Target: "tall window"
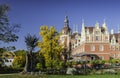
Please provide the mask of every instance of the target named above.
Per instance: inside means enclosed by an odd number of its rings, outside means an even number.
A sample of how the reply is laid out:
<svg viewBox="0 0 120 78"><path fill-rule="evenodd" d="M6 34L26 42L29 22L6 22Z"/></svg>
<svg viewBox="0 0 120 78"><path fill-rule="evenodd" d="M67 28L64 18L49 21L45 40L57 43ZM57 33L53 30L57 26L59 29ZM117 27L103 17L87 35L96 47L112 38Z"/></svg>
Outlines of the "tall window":
<svg viewBox="0 0 120 78"><path fill-rule="evenodd" d="M99 47L100 51L104 51L104 46L103 45L99 45L101 46Z"/></svg>
<svg viewBox="0 0 120 78"><path fill-rule="evenodd" d="M95 51L95 46L93 45L91 45L91 51Z"/></svg>
<svg viewBox="0 0 120 78"><path fill-rule="evenodd" d="M100 37L96 36L96 40L99 40L99 38Z"/></svg>

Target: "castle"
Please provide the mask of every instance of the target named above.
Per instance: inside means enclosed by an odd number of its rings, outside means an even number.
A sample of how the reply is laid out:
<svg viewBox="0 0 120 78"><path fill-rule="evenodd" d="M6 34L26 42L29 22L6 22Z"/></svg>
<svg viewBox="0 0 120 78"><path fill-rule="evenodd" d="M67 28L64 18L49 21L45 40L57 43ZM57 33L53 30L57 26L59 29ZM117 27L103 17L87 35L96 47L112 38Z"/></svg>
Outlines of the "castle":
<svg viewBox="0 0 120 78"><path fill-rule="evenodd" d="M72 31L69 25L68 15L67 17L66 15L64 22L64 26L61 31L60 39L60 43L66 50L66 54L67 52L68 56L73 58L73 60L94 60L99 58L100 59L105 60L109 60L113 58L116 59L120 58L120 32L116 33L115 34L113 30L112 29L110 34L108 31L108 28L106 23L104 20L104 23L100 26L98 22L96 22L95 26L85 26L84 21L82 21L82 24L81 33L78 33L78 29L79 28L75 27L75 30L72 34Z"/></svg>

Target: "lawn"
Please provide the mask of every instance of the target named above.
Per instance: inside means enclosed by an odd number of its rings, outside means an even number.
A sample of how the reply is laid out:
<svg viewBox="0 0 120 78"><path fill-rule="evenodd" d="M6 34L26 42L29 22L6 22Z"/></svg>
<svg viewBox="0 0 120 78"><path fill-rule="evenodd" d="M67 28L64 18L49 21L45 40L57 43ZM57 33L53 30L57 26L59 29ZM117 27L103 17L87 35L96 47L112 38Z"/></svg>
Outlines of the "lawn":
<svg viewBox="0 0 120 78"><path fill-rule="evenodd" d="M120 78L120 75L45 75L41 77L42 76L36 76L24 75L20 75L16 74L12 75L1 75L0 73L0 78Z"/></svg>

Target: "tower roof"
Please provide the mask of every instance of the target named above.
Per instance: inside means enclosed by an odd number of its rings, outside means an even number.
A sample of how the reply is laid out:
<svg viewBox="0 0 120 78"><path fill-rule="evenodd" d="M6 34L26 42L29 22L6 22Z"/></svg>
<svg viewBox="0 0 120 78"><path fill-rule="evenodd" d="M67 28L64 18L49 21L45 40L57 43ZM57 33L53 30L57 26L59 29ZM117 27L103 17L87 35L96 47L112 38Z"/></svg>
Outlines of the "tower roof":
<svg viewBox="0 0 120 78"><path fill-rule="evenodd" d="M68 16L65 16L64 23L64 27L62 29L62 33L67 34L71 32L71 28L69 27L69 23Z"/></svg>
<svg viewBox="0 0 120 78"><path fill-rule="evenodd" d="M65 16L64 23L64 27L69 27L69 23L68 16Z"/></svg>

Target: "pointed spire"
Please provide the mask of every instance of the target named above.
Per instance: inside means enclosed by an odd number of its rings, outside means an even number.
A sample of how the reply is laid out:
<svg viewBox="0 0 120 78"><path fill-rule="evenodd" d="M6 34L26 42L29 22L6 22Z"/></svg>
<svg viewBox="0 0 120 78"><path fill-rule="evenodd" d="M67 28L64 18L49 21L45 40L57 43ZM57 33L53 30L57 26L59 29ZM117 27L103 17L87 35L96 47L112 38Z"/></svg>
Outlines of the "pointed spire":
<svg viewBox="0 0 120 78"><path fill-rule="evenodd" d="M79 26L75 25L75 32L78 33L78 27Z"/></svg>
<svg viewBox="0 0 120 78"><path fill-rule="evenodd" d="M65 16L64 25L66 27L70 26L69 25L69 23L68 16Z"/></svg>
<svg viewBox="0 0 120 78"><path fill-rule="evenodd" d="M96 21L95 27L98 29L99 27L99 23Z"/></svg>
<svg viewBox="0 0 120 78"><path fill-rule="evenodd" d="M75 33L75 23L73 26L73 33Z"/></svg>
<svg viewBox="0 0 120 78"><path fill-rule="evenodd" d="M105 18L102 26L105 28L107 28L106 22Z"/></svg>
<svg viewBox="0 0 120 78"><path fill-rule="evenodd" d="M118 33L120 33L120 26L118 24Z"/></svg>
<svg viewBox="0 0 120 78"><path fill-rule="evenodd" d="M85 40L85 29L84 20L82 18L82 25L81 36L82 40L81 38L81 42L84 42Z"/></svg>
<svg viewBox="0 0 120 78"><path fill-rule="evenodd" d="M82 19L82 27L84 27L84 19Z"/></svg>
<svg viewBox="0 0 120 78"><path fill-rule="evenodd" d="M99 26L99 24L97 20L95 26Z"/></svg>
<svg viewBox="0 0 120 78"><path fill-rule="evenodd" d="M85 30L84 19L82 19L82 30L84 33Z"/></svg>

